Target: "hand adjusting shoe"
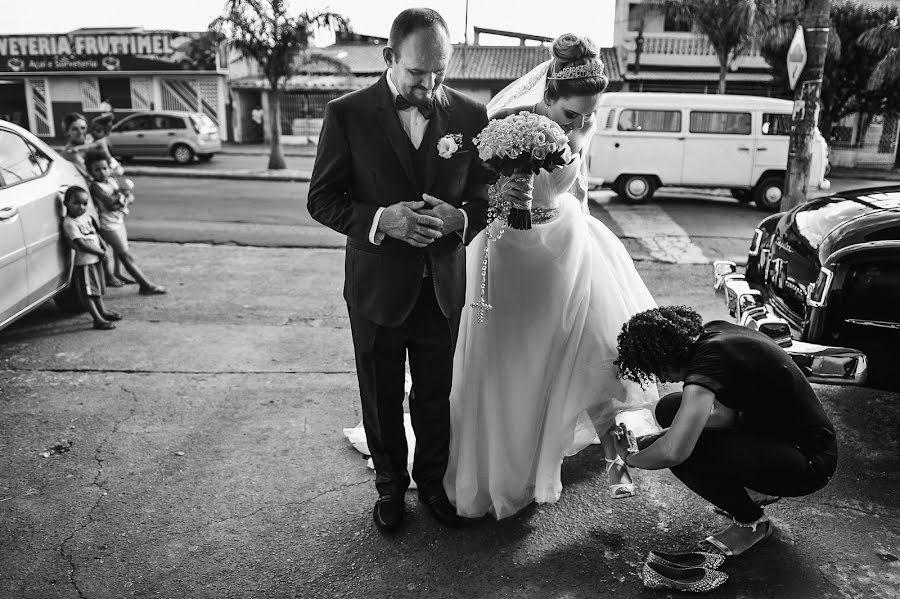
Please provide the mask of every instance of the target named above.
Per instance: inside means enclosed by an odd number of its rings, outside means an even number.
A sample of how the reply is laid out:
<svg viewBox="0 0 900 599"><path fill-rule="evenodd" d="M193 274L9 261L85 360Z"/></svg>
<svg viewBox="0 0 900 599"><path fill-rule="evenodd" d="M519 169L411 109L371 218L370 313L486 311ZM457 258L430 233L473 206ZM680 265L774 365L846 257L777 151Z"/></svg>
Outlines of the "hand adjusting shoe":
<svg viewBox="0 0 900 599"><path fill-rule="evenodd" d="M373 518L377 527L381 532L386 533L396 531L400 526L403 519L405 508L405 503L403 495L382 495L376 502L373 511Z"/></svg>
<svg viewBox="0 0 900 599"><path fill-rule="evenodd" d="M426 505L434 518L443 525L454 528L460 528L463 524L463 520L457 515L455 507L451 504L445 492L441 491L431 494L419 493L419 500Z"/></svg>

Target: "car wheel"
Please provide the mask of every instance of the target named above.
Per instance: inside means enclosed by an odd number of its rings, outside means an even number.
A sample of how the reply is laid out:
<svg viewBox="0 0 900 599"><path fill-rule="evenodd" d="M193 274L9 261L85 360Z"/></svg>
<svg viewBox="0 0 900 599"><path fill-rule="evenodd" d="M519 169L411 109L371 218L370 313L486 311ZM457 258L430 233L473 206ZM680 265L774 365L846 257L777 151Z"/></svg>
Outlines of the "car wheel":
<svg viewBox="0 0 900 599"><path fill-rule="evenodd" d="M618 181L617 190L620 197L627 202L632 203L643 203L648 201L652 198L656 188L655 180L650 177L643 175L625 175Z"/></svg>
<svg viewBox="0 0 900 599"><path fill-rule="evenodd" d="M213 158L214 154L198 154L197 157L200 162L208 162Z"/></svg>
<svg viewBox="0 0 900 599"><path fill-rule="evenodd" d="M732 197L741 203L748 203L753 199L750 190L746 189L733 188L729 190L732 196Z"/></svg>
<svg viewBox="0 0 900 599"><path fill-rule="evenodd" d="M757 207L761 210L769 212L778 212L783 195L784 178L777 176L768 176L760 180L753 190L753 199Z"/></svg>
<svg viewBox="0 0 900 599"><path fill-rule="evenodd" d="M172 155L176 162L180 164L187 164L193 161L194 157L194 152L189 146L182 144L177 144L172 150Z"/></svg>
<svg viewBox="0 0 900 599"><path fill-rule="evenodd" d="M74 286L70 285L54 297L54 301L59 309L63 312L69 314L78 314L86 311L78 295Z"/></svg>

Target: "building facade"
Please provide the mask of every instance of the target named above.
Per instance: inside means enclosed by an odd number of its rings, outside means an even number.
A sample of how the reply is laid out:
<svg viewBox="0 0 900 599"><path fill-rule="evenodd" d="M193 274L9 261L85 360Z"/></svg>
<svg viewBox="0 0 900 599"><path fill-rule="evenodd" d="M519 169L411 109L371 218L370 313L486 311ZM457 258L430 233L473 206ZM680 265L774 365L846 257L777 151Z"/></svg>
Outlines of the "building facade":
<svg viewBox="0 0 900 599"><path fill-rule="evenodd" d="M314 51L296 74L285 81L285 92L281 98L280 131L287 143L316 143L322 122L325 106L330 100L375 83L386 69L382 52L387 39L355 35L353 40L339 40L334 44ZM506 86L549 58L548 48L542 45L492 46L456 44L452 52L444 83L485 103ZM235 56L229 67L230 98L233 105L236 141L247 143L270 141L269 119L272 113L268 85L255 66ZM623 82L618 56L614 48L603 48L600 53L610 80L610 91L621 90ZM265 126L260 128L252 119L252 110L258 106L263 109Z"/></svg>
<svg viewBox="0 0 900 599"><path fill-rule="evenodd" d="M219 68L219 57L215 45L207 42L203 32L147 31L140 28L119 29L81 29L67 33L0 36L0 118L17 123L42 138L59 141L63 138L62 120L67 113L79 112L90 118L104 112L104 103L109 104L117 119L140 110L172 110L203 113L217 123L224 139L226 130L226 71Z"/></svg>
<svg viewBox="0 0 900 599"><path fill-rule="evenodd" d="M639 0L616 0L615 11L614 44L622 58L627 91L702 93L717 93L719 77L719 61L708 39L694 29L691 23L679 19L675 14L660 7L658 2ZM769 66L760 54L758 48L752 47L747 53L735 60L727 77L726 93L772 96L772 77Z"/></svg>

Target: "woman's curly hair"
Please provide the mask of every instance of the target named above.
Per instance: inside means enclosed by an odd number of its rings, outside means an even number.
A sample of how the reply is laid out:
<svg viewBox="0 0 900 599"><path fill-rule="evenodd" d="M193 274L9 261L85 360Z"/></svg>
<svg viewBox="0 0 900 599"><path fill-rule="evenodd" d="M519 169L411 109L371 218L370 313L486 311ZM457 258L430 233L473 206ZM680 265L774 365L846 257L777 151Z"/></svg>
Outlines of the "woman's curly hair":
<svg viewBox="0 0 900 599"><path fill-rule="evenodd" d="M618 337L618 358L615 362L620 378L637 382L643 386L653 382L668 367L680 368L686 364L689 358L694 338L702 332L702 318L697 312L686 306L665 306L644 311L634 315L623 327Z"/></svg>

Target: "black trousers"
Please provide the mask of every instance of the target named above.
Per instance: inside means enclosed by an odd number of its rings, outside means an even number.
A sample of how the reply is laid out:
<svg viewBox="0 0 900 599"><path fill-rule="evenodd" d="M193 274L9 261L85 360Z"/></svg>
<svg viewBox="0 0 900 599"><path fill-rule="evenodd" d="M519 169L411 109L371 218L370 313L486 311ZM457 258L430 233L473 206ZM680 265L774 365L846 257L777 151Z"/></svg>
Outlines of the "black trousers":
<svg viewBox="0 0 900 599"><path fill-rule="evenodd" d="M406 356L408 351L414 390L410 397L410 415L416 438L413 474L421 494L441 491L449 455L450 413L449 398L452 379L452 361L459 319L447 319L441 311L436 299L431 277L424 279L416 305L405 322L395 327L380 326L349 311L367 442L376 469L376 487L380 495L405 493L410 484L407 462L408 450L403 423L403 408Z"/></svg>
<svg viewBox="0 0 900 599"><path fill-rule="evenodd" d="M694 492L731 515L739 522L750 523L761 517L764 511L750 499L745 487L764 494L785 497L796 497L808 495L822 488L829 482L836 465L836 447L833 455L816 456L814 461L790 442L770 436L758 425L739 423L737 427L726 429L706 429L702 432L690 457L680 465L671 468L671 472ZM670 426L681 404L682 393L672 393L661 398L656 409L656 418L664 429Z"/></svg>

